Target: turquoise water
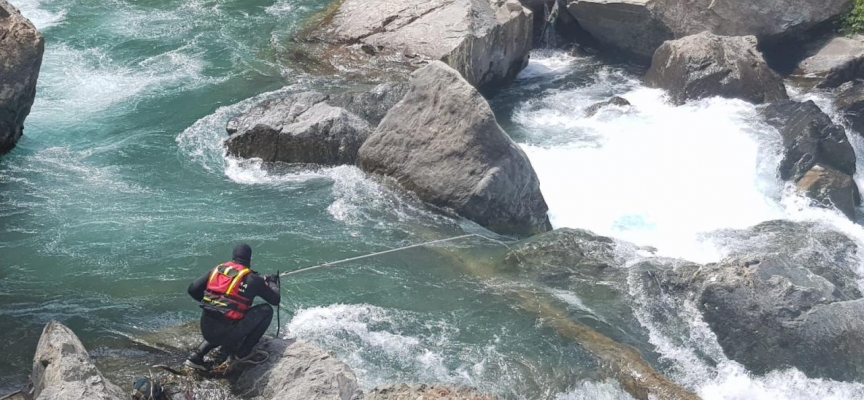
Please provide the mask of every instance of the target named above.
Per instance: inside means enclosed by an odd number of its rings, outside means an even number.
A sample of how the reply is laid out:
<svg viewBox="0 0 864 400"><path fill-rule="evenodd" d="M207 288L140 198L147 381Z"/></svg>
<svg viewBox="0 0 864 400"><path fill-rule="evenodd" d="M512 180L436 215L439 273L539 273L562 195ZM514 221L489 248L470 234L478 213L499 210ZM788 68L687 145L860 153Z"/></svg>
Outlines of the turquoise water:
<svg viewBox="0 0 864 400"><path fill-rule="evenodd" d="M327 0L197 0L193 1L13 0L42 31L47 43L37 99L17 149L0 159L0 332L0 392L25 383L40 330L52 318L68 324L95 354L110 354L129 345L121 335L155 331L198 317L198 307L185 293L188 282L227 257L236 241L248 241L255 250L253 266L264 274L471 232L489 233L471 223L436 213L406 194L351 167L279 169L224 158L221 146L226 120L265 98L309 89L339 90L352 84L338 78L305 75L290 59L290 38L305 18L326 6ZM587 283L543 286L513 278L497 269L506 248L483 240L469 239L435 247L415 249L297 276L283 282L282 332L311 340L336 353L356 371L363 387L402 381L468 384L509 399L628 399L616 384L597 375L595 362L576 343L555 333L539 315L514 303L512 293L530 291L618 341L637 347L647 360L681 384L707 398L802 399L813 393L829 393L839 399L862 398L862 385L811 380L792 369L759 378L725 357L710 333L692 316L692 337L666 337L649 315L626 322L616 304ZM663 102L663 92L640 86L636 70L562 52L537 52L517 83L490 100L502 124L525 149L537 171L555 226L581 227L659 249L659 254L710 262L723 255L700 235L721 228L744 227L769 219L820 220L860 240L864 232L833 213L802 206L775 178L777 138L767 134L751 104L715 98L675 108ZM579 111L614 94L627 97L638 111L606 110L589 119Z"/></svg>
<svg viewBox="0 0 864 400"><path fill-rule="evenodd" d="M225 258L236 241L248 241L255 249L254 266L262 272L284 270L479 229L469 224L433 213L407 195L389 190L350 167L275 172L224 160L219 143L226 119L266 96L340 84L334 79L308 77L295 69L282 47L303 18L327 4L321 1L246 0L160 1L27 0L14 2L42 29L47 45L36 104L27 120L26 135L13 152L0 160L0 240L4 262L0 274L0 328L7 336L0 344L0 388L25 382L40 330L48 320L59 319L75 330L89 348L123 346L113 331L132 333L154 330L197 317L197 305L184 293L188 282ZM359 373L366 387L388 381L439 381L469 383L516 397L551 395L569 390L572 378L588 374L592 361L548 330L534 330L535 318L520 315L502 298L446 260L421 249L335 270L310 273L284 282L287 323L297 308L359 319L355 338L342 331L318 339L341 353ZM316 338L314 333L294 321L294 333ZM479 249L489 245L469 241L455 244Z"/></svg>

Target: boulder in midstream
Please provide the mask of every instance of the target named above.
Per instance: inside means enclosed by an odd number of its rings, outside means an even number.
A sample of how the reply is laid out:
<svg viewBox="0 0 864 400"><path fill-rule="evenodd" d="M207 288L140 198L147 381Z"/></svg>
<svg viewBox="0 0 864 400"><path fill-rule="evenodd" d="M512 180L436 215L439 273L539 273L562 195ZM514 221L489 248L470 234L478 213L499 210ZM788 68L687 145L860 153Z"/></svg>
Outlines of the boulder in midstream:
<svg viewBox="0 0 864 400"><path fill-rule="evenodd" d="M769 68L756 46L757 42L755 36L731 37L723 37L706 32L665 42L654 54L650 68L645 77L645 81L648 86L667 90L672 101L678 105L687 101L716 96L741 99L754 103L771 102L788 98L782 79Z"/></svg>
<svg viewBox="0 0 864 400"><path fill-rule="evenodd" d="M521 235L529 235L549 230L548 209L539 187L539 181L526 155L499 126L488 103L459 73L442 62L436 61L412 74L410 91L387 115L359 151L358 164L365 171L393 178L405 188L416 193L421 200L436 206L450 208L460 215L498 233Z"/></svg>

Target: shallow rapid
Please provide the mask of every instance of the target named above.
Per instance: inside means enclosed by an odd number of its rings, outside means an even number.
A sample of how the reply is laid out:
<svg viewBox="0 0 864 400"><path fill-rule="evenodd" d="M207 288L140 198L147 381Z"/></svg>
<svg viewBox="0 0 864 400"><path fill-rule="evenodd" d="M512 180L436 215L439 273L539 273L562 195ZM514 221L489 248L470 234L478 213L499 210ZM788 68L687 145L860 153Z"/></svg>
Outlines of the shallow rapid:
<svg viewBox="0 0 864 400"><path fill-rule="evenodd" d="M56 318L69 325L98 356L127 347L124 336L149 332L197 317L198 308L184 292L189 281L225 258L235 241L247 241L255 248L254 267L265 274L470 232L486 232L474 224L438 214L404 193L365 175L355 167L273 169L255 162L225 158L221 145L226 120L266 98L304 90L340 88L350 84L335 78L306 76L290 60L289 38L305 18L327 5L325 0L12 0L44 33L47 43L38 96L19 147L0 160L0 245L4 259L0 274L0 328L7 336L0 344L0 394L26 380L38 334L46 322ZM656 249L656 254L709 263L724 256L711 233L722 228L742 228L770 219L810 220L834 226L864 245L864 231L835 212L813 208L778 181L774 172L779 155L777 132L758 121L755 107L739 101L712 99L676 107L666 104L661 91L645 88L637 81L639 71L561 52L536 52L515 85L490 99L503 127L522 145L537 170L555 227L578 227ZM500 295L513 285L468 269L463 260L499 256L507 249L479 240L467 240L439 248L417 249L297 276L283 283L283 332L310 340L335 353L355 370L364 389L395 380L469 384L507 399L630 399L615 382L599 376L591 355ZM756 377L725 356L694 310L689 338L667 338L648 314L636 315L651 338L638 349L658 355L657 365L679 383L708 399L864 398L864 385L808 379L795 369ZM563 309L602 316L599 300L576 292L554 291L550 295ZM617 94L632 102L632 109L609 107L588 118L584 109ZM651 248L634 257L650 256Z"/></svg>

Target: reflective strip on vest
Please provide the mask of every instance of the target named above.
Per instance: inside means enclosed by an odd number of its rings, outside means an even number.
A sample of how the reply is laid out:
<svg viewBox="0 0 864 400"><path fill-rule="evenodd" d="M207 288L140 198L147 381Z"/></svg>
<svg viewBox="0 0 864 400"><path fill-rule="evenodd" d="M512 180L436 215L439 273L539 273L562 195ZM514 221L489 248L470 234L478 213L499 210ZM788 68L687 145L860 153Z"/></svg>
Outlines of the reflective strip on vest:
<svg viewBox="0 0 864 400"><path fill-rule="evenodd" d="M233 279L227 290L225 294L227 295L231 295L234 288L237 283L242 281L243 278L250 272L250 268L245 268Z"/></svg>

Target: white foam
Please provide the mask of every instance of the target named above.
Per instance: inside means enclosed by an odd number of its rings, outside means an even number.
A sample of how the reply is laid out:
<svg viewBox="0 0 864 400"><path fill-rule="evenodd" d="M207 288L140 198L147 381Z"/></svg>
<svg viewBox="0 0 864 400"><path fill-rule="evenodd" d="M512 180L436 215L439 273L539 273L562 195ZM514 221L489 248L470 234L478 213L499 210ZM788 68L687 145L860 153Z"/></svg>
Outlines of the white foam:
<svg viewBox="0 0 864 400"><path fill-rule="evenodd" d="M18 8L22 15L30 20L38 30L44 30L63 23L66 15L66 11L50 11L44 8L43 4L43 0L11 0L10 3L17 8Z"/></svg>
<svg viewBox="0 0 864 400"><path fill-rule="evenodd" d="M518 111L515 120L538 133L535 145L523 146L538 174L554 226L585 228L642 245L656 246L662 255L682 257L697 261L712 261L720 256L712 245L701 240L700 234L723 228L744 228L763 221L783 217L782 207L768 195L779 184L771 167L778 156L761 148L755 136L766 127L752 121L757 118L753 107L741 101L713 99L678 107L667 105L660 90L637 88L622 95L633 104L634 111L602 114L589 118L580 116L582 109L598 99L589 94L556 93L543 101L556 104L555 108L535 107Z"/></svg>

